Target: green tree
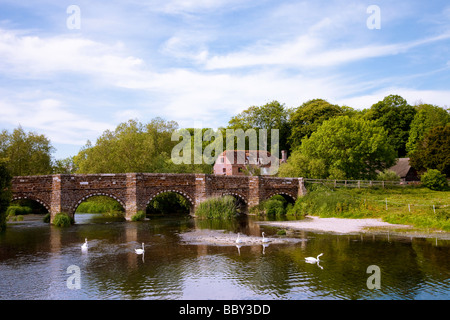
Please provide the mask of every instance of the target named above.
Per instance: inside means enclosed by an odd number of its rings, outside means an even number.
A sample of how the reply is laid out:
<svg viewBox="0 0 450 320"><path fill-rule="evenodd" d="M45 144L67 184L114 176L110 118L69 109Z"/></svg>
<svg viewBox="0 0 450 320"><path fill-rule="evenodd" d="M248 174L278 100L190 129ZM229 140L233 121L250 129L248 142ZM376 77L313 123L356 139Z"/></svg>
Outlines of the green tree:
<svg viewBox="0 0 450 320"><path fill-rule="evenodd" d="M0 233L6 229L6 211L9 205L11 197L11 181L12 177L4 162L0 161Z"/></svg>
<svg viewBox="0 0 450 320"><path fill-rule="evenodd" d="M6 159L6 164L10 172L14 176L31 175L52 174L51 154L54 150L49 140L43 135L39 135L35 133L31 132L26 133L20 126L10 133L6 130L3 130L0 135L0 158Z"/></svg>
<svg viewBox="0 0 450 320"><path fill-rule="evenodd" d="M408 140L410 128L410 125L416 113L414 107L410 106L405 99L398 95L389 95L382 100L374 104L365 115L366 119L371 120L376 120L378 124L382 126L387 132L389 141L397 152L397 157L402 157L406 155L406 144Z"/></svg>
<svg viewBox="0 0 450 320"><path fill-rule="evenodd" d="M241 129L245 131L248 129L254 129L258 133L258 129L267 129L267 150L270 150L271 146L270 144L271 138L270 133L272 129L279 129L279 150L289 150L288 138L290 134L289 115L289 110L282 104L275 100L262 106L252 106L233 117L231 119L228 124L228 129ZM227 147L224 144L224 149Z"/></svg>
<svg viewBox="0 0 450 320"><path fill-rule="evenodd" d="M292 153L286 164L282 164L279 171L280 176L301 176L311 178L358 179L373 179L377 176L377 172L392 166L395 162L395 152L387 140L386 132L373 121L342 116L324 122L309 138L304 138L300 147Z"/></svg>
<svg viewBox="0 0 450 320"><path fill-rule="evenodd" d="M135 120L130 120L126 122L119 124L114 131L106 130L97 140L94 146L88 141L85 147L82 148L79 153L74 159L74 163L78 168L78 173L115 173L138 172L159 172L164 169L165 164L170 158L170 154L171 148L177 143L171 141L171 134L177 127L176 122L166 122L159 118L155 118L149 123L145 125Z"/></svg>
<svg viewBox="0 0 450 320"><path fill-rule="evenodd" d="M425 187L426 187L432 190L441 191L446 189L448 185L448 183L445 175L440 172L439 170L433 169L428 169L421 177L421 181Z"/></svg>
<svg viewBox="0 0 450 320"><path fill-rule="evenodd" d="M439 126L431 129L417 145L414 152L410 156L410 165L419 171L424 171L427 169L436 169L443 173L448 177L450 177L450 122L445 126Z"/></svg>
<svg viewBox="0 0 450 320"><path fill-rule="evenodd" d="M71 174L76 173L77 169L74 156L63 159L59 159L54 161L53 168L53 173L56 174Z"/></svg>
<svg viewBox="0 0 450 320"><path fill-rule="evenodd" d="M444 126L448 123L450 123L450 115L449 111L441 107L428 104L423 104L416 106L417 112L414 117L411 123L408 141L407 140L406 149L409 155L414 152L416 148L418 143L423 139L424 135L430 131L433 128L437 126Z"/></svg>
<svg viewBox="0 0 450 320"><path fill-rule="evenodd" d="M291 131L289 139L292 149L294 149L301 145L302 138L308 137L317 130L320 125L326 120L343 115L349 115L355 112L351 107L339 107L341 106L331 104L325 100L321 99L314 99L306 102L292 112L290 119Z"/></svg>

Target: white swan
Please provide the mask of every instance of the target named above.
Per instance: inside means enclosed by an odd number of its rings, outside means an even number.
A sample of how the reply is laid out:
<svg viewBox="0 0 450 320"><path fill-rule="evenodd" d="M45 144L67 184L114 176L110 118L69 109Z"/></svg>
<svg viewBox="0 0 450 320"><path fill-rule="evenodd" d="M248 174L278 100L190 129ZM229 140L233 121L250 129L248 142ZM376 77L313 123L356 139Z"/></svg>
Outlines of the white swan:
<svg viewBox="0 0 450 320"><path fill-rule="evenodd" d="M269 238L265 238L264 236L265 234L266 233L262 232L262 242L266 243L270 241Z"/></svg>
<svg viewBox="0 0 450 320"><path fill-rule="evenodd" d="M242 243L243 242L241 238L240 240L240 233L238 233L238 236L236 240L234 241L237 243Z"/></svg>
<svg viewBox="0 0 450 320"><path fill-rule="evenodd" d="M142 243L142 249L135 249L135 253L138 254L143 254L145 252L144 247L144 243Z"/></svg>
<svg viewBox="0 0 450 320"><path fill-rule="evenodd" d="M316 257L318 258L310 257L305 258L306 262L313 263L319 262L319 257L323 255L323 253L320 254Z"/></svg>
<svg viewBox="0 0 450 320"><path fill-rule="evenodd" d="M85 237L85 242L81 247L82 250L84 251L88 249L87 237L86 239Z"/></svg>

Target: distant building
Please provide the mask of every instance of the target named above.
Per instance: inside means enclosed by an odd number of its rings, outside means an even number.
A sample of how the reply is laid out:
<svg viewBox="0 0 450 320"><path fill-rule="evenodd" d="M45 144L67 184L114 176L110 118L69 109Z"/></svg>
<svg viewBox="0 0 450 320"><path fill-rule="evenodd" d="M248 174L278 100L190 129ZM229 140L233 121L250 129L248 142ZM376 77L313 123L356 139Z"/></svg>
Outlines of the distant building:
<svg viewBox="0 0 450 320"><path fill-rule="evenodd" d="M420 181L417 171L412 167L410 166L409 162L409 158L398 158L396 164L387 170L390 170L396 173L400 176L402 182L403 181Z"/></svg>
<svg viewBox="0 0 450 320"><path fill-rule="evenodd" d="M217 158L213 168L214 174L219 175L246 175L250 171L256 168L260 170L260 175L270 175L273 161L286 162L287 156L286 151L282 150L282 159L280 160L267 151L257 150L227 150L220 154Z"/></svg>

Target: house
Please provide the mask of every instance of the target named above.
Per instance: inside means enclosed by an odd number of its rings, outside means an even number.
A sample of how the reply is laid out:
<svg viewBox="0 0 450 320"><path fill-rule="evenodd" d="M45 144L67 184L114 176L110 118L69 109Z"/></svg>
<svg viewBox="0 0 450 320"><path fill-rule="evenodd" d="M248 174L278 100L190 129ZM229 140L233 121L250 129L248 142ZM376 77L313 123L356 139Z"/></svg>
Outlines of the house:
<svg viewBox="0 0 450 320"><path fill-rule="evenodd" d="M398 158L396 164L388 169L396 173L400 176L402 182L403 181L420 181L420 179L417 172L414 168L410 166L409 162L409 158Z"/></svg>
<svg viewBox="0 0 450 320"><path fill-rule="evenodd" d="M286 151L282 150L282 159L280 160L267 151L259 150L227 150L220 154L217 158L213 168L214 175L242 175L257 174L255 169L259 169L261 175L270 175L272 170L272 165L273 161L286 162L287 156Z"/></svg>

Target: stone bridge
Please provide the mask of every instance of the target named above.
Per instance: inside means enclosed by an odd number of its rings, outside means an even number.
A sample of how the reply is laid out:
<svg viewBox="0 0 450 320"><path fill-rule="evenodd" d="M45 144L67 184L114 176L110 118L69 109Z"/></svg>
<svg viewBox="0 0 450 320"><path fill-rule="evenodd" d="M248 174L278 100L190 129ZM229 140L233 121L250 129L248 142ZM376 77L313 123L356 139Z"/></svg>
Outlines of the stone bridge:
<svg viewBox="0 0 450 320"><path fill-rule="evenodd" d="M166 192L174 192L182 195L191 203L191 215L200 203L210 197L217 196L232 195L244 204L246 208L254 206L274 195L280 194L295 201L300 196L306 192L302 178L284 178L265 176L227 176L203 174L136 173L121 173L119 174L63 174L32 176L18 176L13 178L12 182L13 200L24 199L30 199L41 203L50 213L52 222L55 215L60 212L68 213L73 218L79 204L90 197L99 195L111 197L119 202L125 210L125 216L128 221L138 210L144 210L153 198L159 194Z"/></svg>

